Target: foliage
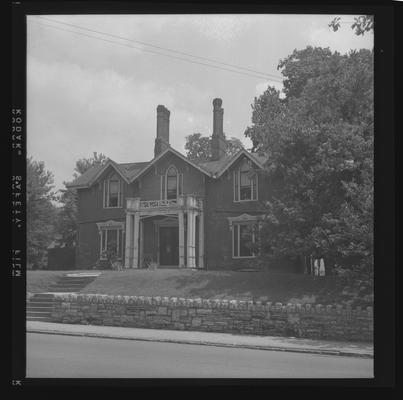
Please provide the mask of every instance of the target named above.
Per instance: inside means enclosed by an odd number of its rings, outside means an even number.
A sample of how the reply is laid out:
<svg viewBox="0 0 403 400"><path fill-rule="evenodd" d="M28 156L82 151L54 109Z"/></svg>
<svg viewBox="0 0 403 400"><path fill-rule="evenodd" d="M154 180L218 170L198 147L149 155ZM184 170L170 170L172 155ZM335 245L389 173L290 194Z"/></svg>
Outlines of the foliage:
<svg viewBox="0 0 403 400"><path fill-rule="evenodd" d="M76 237L77 225L77 205L78 199L76 190L66 186L67 182L63 182L66 188L59 191L58 201L62 205L58 211L57 226L57 232L62 235L62 240L70 245L74 243ZM104 165L108 159L105 155L101 153L93 152L93 156L89 158L85 158L79 159L76 163L73 174L74 180L84 173L93 166L100 165Z"/></svg>
<svg viewBox="0 0 403 400"><path fill-rule="evenodd" d="M211 138L209 137L203 136L199 133L194 133L194 134L186 136L186 141L185 145L186 155L189 159L193 159L206 161L210 159L211 155ZM242 142L237 138L231 137L230 139L226 139L226 154L230 155L235 153L243 148Z"/></svg>
<svg viewBox="0 0 403 400"><path fill-rule="evenodd" d="M261 236L264 253L273 258L310 256L325 257L327 267L342 265L372 267L373 175L373 53L368 50L353 51L344 55L326 49L308 47L303 50L296 50L279 63L284 79L284 98L271 86L253 103L252 124L244 133L252 140L254 151L265 153L269 157L265 167L267 177L273 196L267 204L267 217Z"/></svg>
<svg viewBox="0 0 403 400"><path fill-rule="evenodd" d="M373 16L369 15L363 15L358 17L354 18L354 22L351 26L351 30L352 28L357 36L362 35L363 35L367 32L372 32L374 29L374 20ZM340 27L341 22L340 21L341 17L337 17L333 19L329 25L334 31L337 31Z"/></svg>
<svg viewBox="0 0 403 400"><path fill-rule="evenodd" d="M89 169L94 166L100 165L104 165L107 162L108 158L102 153L93 152L93 156L89 158L85 158L79 159L76 163L74 170L73 176L75 179L82 175L83 174Z"/></svg>
<svg viewBox="0 0 403 400"><path fill-rule="evenodd" d="M51 243L54 238L54 228L53 224L55 219L56 213L52 200L56 199L53 191L54 185L54 181L53 174L45 169L45 165L43 161L38 162L29 157L27 160L27 224L27 264L35 269L45 268L47 248Z"/></svg>

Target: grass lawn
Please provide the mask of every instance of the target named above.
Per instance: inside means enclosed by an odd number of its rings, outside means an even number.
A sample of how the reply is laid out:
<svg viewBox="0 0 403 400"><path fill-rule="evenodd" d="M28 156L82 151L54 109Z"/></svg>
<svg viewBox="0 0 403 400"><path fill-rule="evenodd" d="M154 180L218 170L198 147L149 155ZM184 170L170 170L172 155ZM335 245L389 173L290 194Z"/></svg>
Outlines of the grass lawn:
<svg viewBox="0 0 403 400"><path fill-rule="evenodd" d="M166 269L162 270L125 270L120 272L106 270L93 282L84 288L81 293L120 295L183 297L196 298L257 300L288 303L310 303L331 304L347 300L341 293L341 289L335 277L317 277L299 274L268 272L211 271ZM27 278L27 290L33 293L44 291L61 276L69 272L85 272L83 271L28 271ZM363 306L367 305L355 303Z"/></svg>
<svg viewBox="0 0 403 400"><path fill-rule="evenodd" d="M73 271L52 271L32 270L28 270L27 273L27 292L33 293L37 293L46 292L48 288L54 284L61 277L68 273L73 272L79 272L75 270ZM93 271L78 271L81 272L95 272Z"/></svg>

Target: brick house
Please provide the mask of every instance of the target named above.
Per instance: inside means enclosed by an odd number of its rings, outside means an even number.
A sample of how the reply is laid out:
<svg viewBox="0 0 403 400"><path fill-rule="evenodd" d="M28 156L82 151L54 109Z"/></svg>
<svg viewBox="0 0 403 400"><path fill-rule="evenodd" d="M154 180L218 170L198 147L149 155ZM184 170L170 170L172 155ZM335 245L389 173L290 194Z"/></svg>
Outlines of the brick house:
<svg viewBox="0 0 403 400"><path fill-rule="evenodd" d="M207 161L191 161L169 145L169 124L170 112L162 105L157 106L157 128L154 151L154 157L151 161L120 164L109 159L105 165L93 167L68 186L77 189L78 201L77 268L92 268L97 261L104 258L104 251L109 246L114 247L125 268L142 268L150 259L160 267L220 269L237 269L247 267L256 256L253 246L264 214L264 202L269 198L269 187L262 173L264 159L243 149L233 155L226 155L223 127L223 111L221 99L213 99L213 112L212 157Z"/></svg>

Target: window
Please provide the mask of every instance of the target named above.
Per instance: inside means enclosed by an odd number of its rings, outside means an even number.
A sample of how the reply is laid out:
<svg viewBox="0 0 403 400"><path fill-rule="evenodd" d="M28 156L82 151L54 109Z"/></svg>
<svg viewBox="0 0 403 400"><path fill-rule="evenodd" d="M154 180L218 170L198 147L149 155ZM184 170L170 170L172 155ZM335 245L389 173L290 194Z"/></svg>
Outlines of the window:
<svg viewBox="0 0 403 400"><path fill-rule="evenodd" d="M125 242L123 229L116 228L112 228L108 229L104 228L106 229L101 229L101 237L100 256L101 260L107 259L107 251L115 253L119 259L123 259L124 240Z"/></svg>
<svg viewBox="0 0 403 400"><path fill-rule="evenodd" d="M165 176L161 178L161 199L171 200L176 198L183 193L183 174L178 173L177 169L173 166L170 166L167 170Z"/></svg>
<svg viewBox="0 0 403 400"><path fill-rule="evenodd" d="M234 171L234 201L246 201L257 200L257 176L256 172L252 170L250 166L245 162L239 169Z"/></svg>
<svg viewBox="0 0 403 400"><path fill-rule="evenodd" d="M118 174L111 174L104 182L104 208L116 208L121 207L121 187L122 189L121 181L117 175Z"/></svg>
<svg viewBox="0 0 403 400"><path fill-rule="evenodd" d="M170 167L167 172L166 179L166 199L176 199L177 197L178 184L177 179L177 172L175 168L176 167Z"/></svg>
<svg viewBox="0 0 403 400"><path fill-rule="evenodd" d="M234 224L232 229L233 237L233 258L252 258L256 256L253 248L257 241L257 233L258 225L249 223L250 224Z"/></svg>

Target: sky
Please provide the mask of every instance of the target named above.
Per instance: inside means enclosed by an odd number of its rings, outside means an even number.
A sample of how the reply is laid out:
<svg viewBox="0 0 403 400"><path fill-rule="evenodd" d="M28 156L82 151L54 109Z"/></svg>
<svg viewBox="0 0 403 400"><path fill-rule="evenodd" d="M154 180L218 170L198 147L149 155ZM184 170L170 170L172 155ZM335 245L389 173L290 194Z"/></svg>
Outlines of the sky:
<svg viewBox="0 0 403 400"><path fill-rule="evenodd" d="M373 33L357 37L350 26L354 19L352 15L342 15L340 28L336 33L328 26L334 15L215 14L203 15L27 15L27 155L38 161L44 161L46 169L53 173L56 190L64 188L63 181L71 181L76 161L81 158L88 158L96 151L119 163L148 161L153 158L154 140L156 136L156 109L159 104L165 105L171 112L170 123L170 145L184 154L185 137L196 132L211 136L213 123L212 100L217 97L223 99L224 117L224 131L227 137L238 137L248 149L252 144L244 135L245 129L250 125L254 98L262 94L269 85L281 90L282 74L277 69L278 62L293 52L311 46L329 47L333 51L345 53L352 49L373 48Z"/></svg>

